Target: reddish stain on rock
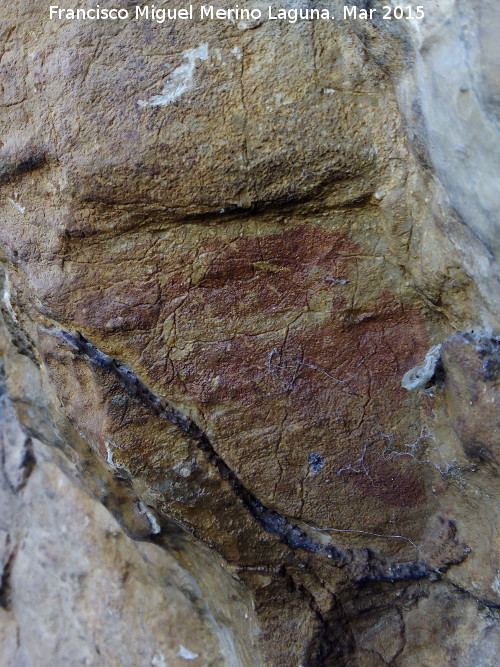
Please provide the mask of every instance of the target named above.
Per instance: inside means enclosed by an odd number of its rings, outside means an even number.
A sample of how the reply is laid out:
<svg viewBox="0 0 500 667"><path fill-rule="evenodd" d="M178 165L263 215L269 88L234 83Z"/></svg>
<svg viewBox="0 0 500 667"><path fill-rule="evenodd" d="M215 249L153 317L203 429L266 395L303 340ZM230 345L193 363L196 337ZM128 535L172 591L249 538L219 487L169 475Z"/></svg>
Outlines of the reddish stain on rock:
<svg viewBox="0 0 500 667"><path fill-rule="evenodd" d="M346 236L321 226L305 225L267 235L240 238L228 244L212 240L195 256L184 251L164 260L166 269L157 267L154 255L135 268L133 281L124 271L123 280L113 281L80 300L74 316L81 325L128 332L128 344L141 351L141 359L149 378L166 396L189 397L211 421L211 412L230 409L237 417L212 421L211 428L217 446L234 431L244 443L244 430L267 429L270 434L260 443L262 456L275 460L278 445L285 460L281 468L292 467L282 475L298 485L303 466L294 453L310 451L312 441L326 463L321 475L331 474L358 458L362 443L369 441L373 457L370 476L352 474L352 480L362 492L388 503L408 507L418 504L425 495L416 469L388 461L378 464L385 444L381 433L389 428L406 395L399 385L402 374L421 359L427 346L425 330L417 309L403 304L386 292L368 306L355 310L349 307L349 272L361 253L359 246ZM176 337L181 347L169 353L158 329L149 335L148 330L161 325L174 310ZM313 313L310 301L320 305Z"/></svg>
<svg viewBox="0 0 500 667"><path fill-rule="evenodd" d="M352 255L357 254L358 246L344 235L316 226L300 226L282 232L265 236L240 239L220 250L192 290L183 308L183 318L199 317L208 312L213 319L236 315L240 317L279 313L307 306L308 292L326 290L332 287L326 279L337 280L345 279L347 266Z"/></svg>
<svg viewBox="0 0 500 667"><path fill-rule="evenodd" d="M301 469L292 452L310 450L312 433L325 459L331 458L323 473L333 472L359 455L360 443L371 442L373 455L371 477L354 475L353 479L361 492L379 498L389 505L411 507L424 501L425 495L419 469L406 462L379 461L386 443L381 434L389 428L406 395L399 382L405 371L418 362L427 346L426 332L417 309L403 304L387 293L382 293L376 302L362 310L352 311L346 305L341 289L332 289L331 279L338 286L347 279L349 265L360 251L353 241L320 227L298 227L279 234L240 240L221 250L209 264L197 284L193 286L178 313L179 328L187 334L181 322L199 332L205 320L211 331L214 320L222 323L222 340L195 342L173 362L174 378L167 391L176 386L179 394L186 393L195 400L203 411L230 405L239 413L239 428L294 430L293 443L281 444L285 457L288 446L292 469ZM261 319L269 314L277 319L284 313L306 312L308 301L321 292L327 293L332 306L311 319L274 331L240 334L230 331L258 330ZM274 447L273 438L267 438L263 449Z"/></svg>

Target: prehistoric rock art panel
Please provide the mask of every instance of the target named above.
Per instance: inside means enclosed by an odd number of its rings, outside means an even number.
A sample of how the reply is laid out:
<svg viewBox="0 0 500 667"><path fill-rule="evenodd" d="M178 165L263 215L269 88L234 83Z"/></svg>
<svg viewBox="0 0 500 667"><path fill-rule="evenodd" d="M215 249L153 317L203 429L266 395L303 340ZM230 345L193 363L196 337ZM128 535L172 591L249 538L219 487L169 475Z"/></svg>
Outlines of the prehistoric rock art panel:
<svg viewBox="0 0 500 667"><path fill-rule="evenodd" d="M432 91L442 76L434 39L444 35L438 54L458 47L456 81L481 54L484 77L474 75L473 103L483 109L471 125L496 133L494 84L485 45L492 41L484 8L474 17L462 2L448 2L449 24L434 2L421 26L375 18L326 21L116 21L49 20L44 3L6 2L3 21L0 204L2 407L2 501L0 603L6 629L0 631L0 655L9 664L64 665L71 653L89 664L214 665L321 665L494 664L499 638L498 522L499 404L498 274L492 235L494 186L475 187L483 168L473 150L469 155L474 197L462 197L463 170L445 166L449 143L441 89L434 105ZM40 602L30 611L23 582L31 550L50 549L54 566L72 549L83 564L49 602L55 625L43 622L36 642L26 629ZM102 578L95 581L118 616L103 630L105 610L88 608L88 562L107 550L107 543L119 544L102 563ZM27 508L36 502L57 512L58 527ZM465 15L476 30L468 42L454 34ZM137 613L148 621L135 628L130 609L155 592ZM95 524L95 531L71 524L71 512ZM123 536L96 503L102 503L134 542ZM67 622L57 618L60 599L72 607ZM452 98L450 118L464 110L460 95ZM123 638L119 648L103 647L114 632ZM356 3L359 10L381 9L382 2ZM33 567L43 581L43 561Z"/></svg>

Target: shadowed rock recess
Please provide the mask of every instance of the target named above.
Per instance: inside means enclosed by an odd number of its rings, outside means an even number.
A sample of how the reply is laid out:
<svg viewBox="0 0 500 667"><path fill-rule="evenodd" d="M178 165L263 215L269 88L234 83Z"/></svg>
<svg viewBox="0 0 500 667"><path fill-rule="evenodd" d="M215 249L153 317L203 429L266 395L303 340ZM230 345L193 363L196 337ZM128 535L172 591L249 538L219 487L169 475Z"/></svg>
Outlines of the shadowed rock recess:
<svg viewBox="0 0 500 667"><path fill-rule="evenodd" d="M359 9L378 9L372 20L298 21L94 21L48 20L48 3L6 0L1 10L0 275L0 664L19 667L82 665L239 667L414 666L495 667L500 653L500 369L498 175L500 148L495 0L429 0L424 21L383 21L382 1L355 2ZM326 4L340 18L343 2Z"/></svg>

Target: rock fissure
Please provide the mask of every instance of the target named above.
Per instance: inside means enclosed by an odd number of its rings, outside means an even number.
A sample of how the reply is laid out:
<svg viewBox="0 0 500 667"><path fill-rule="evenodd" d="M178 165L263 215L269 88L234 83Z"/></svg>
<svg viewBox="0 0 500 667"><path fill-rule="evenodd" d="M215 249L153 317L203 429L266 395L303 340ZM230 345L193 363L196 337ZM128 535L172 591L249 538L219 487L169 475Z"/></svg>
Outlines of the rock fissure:
<svg viewBox="0 0 500 667"><path fill-rule="evenodd" d="M11 607L11 576L12 570L16 556L16 549L13 548L7 558L0 575L0 608L8 611Z"/></svg>
<svg viewBox="0 0 500 667"><path fill-rule="evenodd" d="M194 441L207 460L218 472L220 476L230 487L252 517L268 532L275 535L285 544L293 549L302 549L311 553L322 554L331 560L332 564L340 568L347 566L351 572L351 580L356 582L371 581L393 581L407 579L412 580L441 574L449 565L459 563L466 557L467 549L463 550L448 562L436 568L422 561L394 562L379 556L369 549L343 549L330 544L325 544L311 536L307 531L286 517L264 505L252 492L248 490L234 472L216 451L206 433L189 417L152 392L132 371L119 361L101 351L77 331L72 332L59 328L46 328L45 332L63 341L76 354L87 359L89 363L115 376L124 390L160 419L164 419L177 426Z"/></svg>

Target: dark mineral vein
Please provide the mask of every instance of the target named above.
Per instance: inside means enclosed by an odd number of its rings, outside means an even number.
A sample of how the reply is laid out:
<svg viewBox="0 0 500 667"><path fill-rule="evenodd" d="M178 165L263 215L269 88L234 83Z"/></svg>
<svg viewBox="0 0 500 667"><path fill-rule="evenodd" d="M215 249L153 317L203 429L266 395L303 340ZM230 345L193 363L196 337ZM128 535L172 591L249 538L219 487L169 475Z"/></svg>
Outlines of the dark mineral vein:
<svg viewBox="0 0 500 667"><path fill-rule="evenodd" d="M352 573L351 580L356 582L382 580L418 579L441 572L445 569L433 570L422 561L393 562L377 555L369 549L342 549L330 544L323 544L288 518L267 507L250 491L243 484L237 476L217 453L205 432L189 417L152 392L131 370L117 360L103 353L78 332L71 332L59 328L46 329L47 333L56 336L70 347L74 353L86 359L90 363L106 372L114 374L126 392L159 418L164 419L176 425L194 441L209 463L216 468L221 478L228 483L233 492L250 514L266 531L275 535L284 543L292 549L302 549L312 553L324 554L337 567L348 566Z"/></svg>

